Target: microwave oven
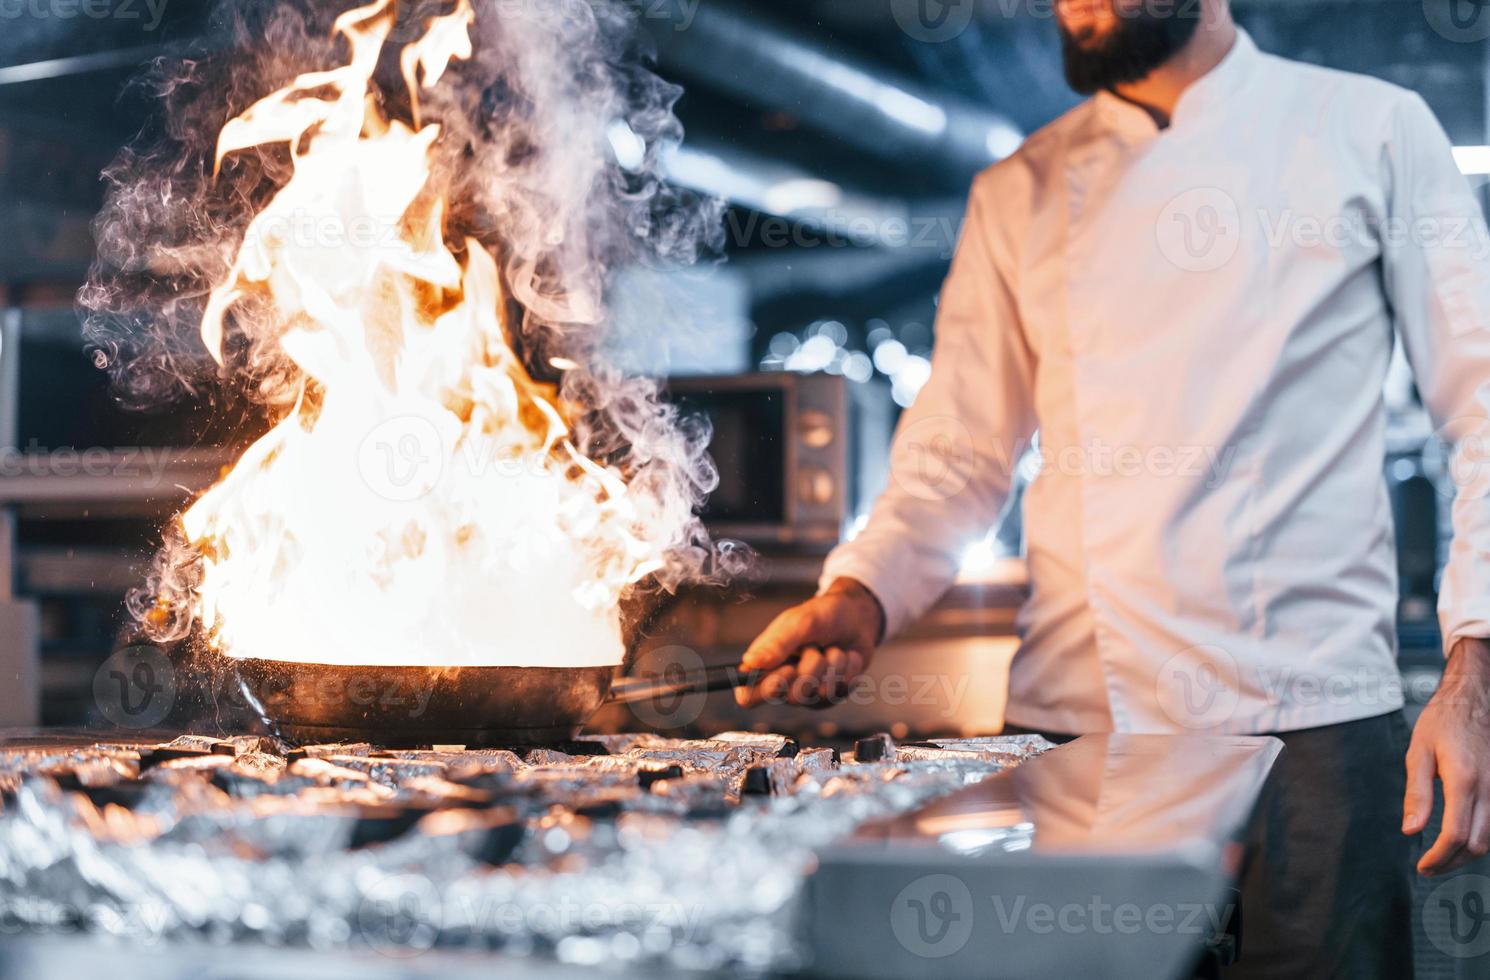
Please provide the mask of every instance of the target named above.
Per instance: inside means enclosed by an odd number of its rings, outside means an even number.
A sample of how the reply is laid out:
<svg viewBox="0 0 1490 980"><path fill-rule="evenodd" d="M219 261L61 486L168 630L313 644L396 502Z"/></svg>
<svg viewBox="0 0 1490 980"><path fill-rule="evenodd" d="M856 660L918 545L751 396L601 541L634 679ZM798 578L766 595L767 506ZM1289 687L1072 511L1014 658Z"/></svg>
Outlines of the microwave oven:
<svg viewBox="0 0 1490 980"><path fill-rule="evenodd" d="M886 386L879 382L853 382L836 375L773 372L738 375L680 377L667 382L668 398L686 414L702 414L711 425L710 453L719 472L719 483L701 513L712 534L741 540L757 547L785 547L822 551L836 544L855 517L864 510L884 485L896 409Z"/></svg>
<svg viewBox="0 0 1490 980"><path fill-rule="evenodd" d="M884 382L852 382L835 374L767 373L674 377L665 382L668 396L685 413L705 415L713 429L710 453L719 471L719 485L708 498L702 516L715 536L739 539L754 546L827 550L883 487L896 409ZM0 423L13 445L44 450L59 446L146 446L234 454L269 426L263 411L222 391L200 398L184 398L148 414L125 411L114 402L107 379L79 349L76 316L70 309L25 312L20 355L27 365L7 405L0 405Z"/></svg>

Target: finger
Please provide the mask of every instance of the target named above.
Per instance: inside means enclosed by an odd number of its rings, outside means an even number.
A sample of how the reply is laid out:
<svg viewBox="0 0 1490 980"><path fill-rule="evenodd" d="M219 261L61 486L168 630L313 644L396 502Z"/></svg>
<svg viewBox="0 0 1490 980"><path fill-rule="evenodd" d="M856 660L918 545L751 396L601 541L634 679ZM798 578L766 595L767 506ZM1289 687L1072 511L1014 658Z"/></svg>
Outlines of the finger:
<svg viewBox="0 0 1490 980"><path fill-rule="evenodd" d="M736 688L736 700L741 707L752 708L767 703L786 703L796 669L795 664L787 664L762 676L753 686Z"/></svg>
<svg viewBox="0 0 1490 980"><path fill-rule="evenodd" d="M760 706L766 699L766 692L764 687L766 676L753 684L735 688L736 703L743 708L754 708Z"/></svg>
<svg viewBox="0 0 1490 980"><path fill-rule="evenodd" d="M840 648L834 646L826 651L827 667L822 679L822 689L826 697L833 700L841 699L844 694L847 653Z"/></svg>
<svg viewBox="0 0 1490 980"><path fill-rule="evenodd" d="M797 665L797 675L792 684L791 699L796 704L809 704L817 699L821 690L822 677L828 666L828 661L822 650L816 647L807 647Z"/></svg>
<svg viewBox="0 0 1490 980"><path fill-rule="evenodd" d="M1473 779L1455 771L1446 772L1439 766L1444 796L1444 815L1440 832L1432 847L1420 860L1418 869L1421 874L1431 876L1449 870L1460 856L1468 839L1473 811Z"/></svg>
<svg viewBox="0 0 1490 980"><path fill-rule="evenodd" d="M763 676L752 686L737 689L737 703L746 708L757 707L769 701L782 699L786 688L790 682L790 678L782 676L781 671L795 671L790 667L784 667Z"/></svg>
<svg viewBox="0 0 1490 980"><path fill-rule="evenodd" d="M1440 874L1450 872L1469 864L1490 850L1490 807L1480 800L1481 792L1477 783L1467 791L1471 814L1465 840L1461 848L1438 867L1435 873Z"/></svg>
<svg viewBox="0 0 1490 980"><path fill-rule="evenodd" d="M762 702L772 704L784 704L788 702L791 688L797 672L796 664L788 664L780 667L768 674L762 681L759 687Z"/></svg>
<svg viewBox="0 0 1490 980"><path fill-rule="evenodd" d="M811 641L812 616L799 608L793 608L777 616L746 650L741 662L741 668L747 671L772 669L792 658L801 647Z"/></svg>
<svg viewBox="0 0 1490 980"><path fill-rule="evenodd" d="M847 652L844 680L846 685L852 685L863 673L867 664L866 658L860 653L856 651Z"/></svg>
<svg viewBox="0 0 1490 980"><path fill-rule="evenodd" d="M1436 769L1433 752L1426 738L1414 738L1406 757L1406 789L1402 833L1409 835L1420 833L1427 824L1433 805L1433 788Z"/></svg>
<svg viewBox="0 0 1490 980"><path fill-rule="evenodd" d="M1465 850L1469 859L1481 857L1490 852L1490 802L1483 798L1483 792L1477 792L1473 816L1471 821L1469 837Z"/></svg>

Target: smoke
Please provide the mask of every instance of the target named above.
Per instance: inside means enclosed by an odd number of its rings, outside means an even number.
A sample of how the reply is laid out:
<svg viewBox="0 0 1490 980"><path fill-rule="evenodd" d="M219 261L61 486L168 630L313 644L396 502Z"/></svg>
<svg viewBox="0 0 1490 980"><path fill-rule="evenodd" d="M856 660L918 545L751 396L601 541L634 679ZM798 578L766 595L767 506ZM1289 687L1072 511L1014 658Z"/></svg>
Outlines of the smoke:
<svg viewBox="0 0 1490 980"><path fill-rule="evenodd" d="M662 401L655 380L622 375L599 356L606 328L605 292L612 271L629 264L680 267L717 255L723 243L722 203L676 190L661 180L659 161L683 136L673 108L681 90L652 73L633 5L619 0L474 0L473 58L452 64L442 84L420 92L420 118L442 125L429 189L451 201L446 241L475 237L497 257L515 308L513 345L536 379L560 381L562 399L581 408L573 423L574 444L584 455L620 470L649 530L669 556L655 583L671 590L688 581L723 581L743 571L749 556L740 545L710 541L694 512L718 479L705 451L709 432ZM159 102L159 113L104 173L107 201L94 226L99 255L79 299L95 363L109 371L121 402L141 408L228 386L283 416L304 392L306 378L278 343L285 329L265 301L241 301L228 316L220 369L199 335L207 294L227 278L251 219L292 174L289 150L282 143L234 152L215 173L216 138L224 123L301 74L344 64L348 48L330 24L348 6L307 0L270 3L225 0L214 14L212 36L193 58L158 61L137 83ZM179 613L193 586L195 554L171 529L147 588L131 598L131 610L156 639L180 638L191 626ZM399 74L397 51L451 2L403 3L376 77L385 114L409 121L413 112ZM606 137L621 119L645 146L644 159L620 167ZM548 364L555 355L579 365L557 377Z"/></svg>

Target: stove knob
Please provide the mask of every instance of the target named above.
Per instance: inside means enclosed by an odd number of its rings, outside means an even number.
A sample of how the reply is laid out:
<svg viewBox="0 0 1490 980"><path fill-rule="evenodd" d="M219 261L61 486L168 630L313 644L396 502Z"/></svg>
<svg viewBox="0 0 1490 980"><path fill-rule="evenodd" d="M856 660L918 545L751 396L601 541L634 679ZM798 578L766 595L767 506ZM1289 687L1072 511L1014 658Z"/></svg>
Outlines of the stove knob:
<svg viewBox="0 0 1490 980"><path fill-rule="evenodd" d="M823 449L834 443L835 435L832 418L827 413L817 410L808 410L801 414L799 422L799 433L802 443L807 447L813 449Z"/></svg>
<svg viewBox="0 0 1490 980"><path fill-rule="evenodd" d="M854 758L856 762L864 763L868 762L891 761L894 757L894 744L888 734L878 734L857 740L854 747Z"/></svg>
<svg viewBox="0 0 1490 980"><path fill-rule="evenodd" d="M746 770L741 791L741 796L766 796L773 795L774 789L770 777L769 766L756 765Z"/></svg>
<svg viewBox="0 0 1490 980"><path fill-rule="evenodd" d="M836 489L836 483L832 474L821 468L809 467L802 470L799 480L799 496L802 501L811 504L827 504L832 502Z"/></svg>

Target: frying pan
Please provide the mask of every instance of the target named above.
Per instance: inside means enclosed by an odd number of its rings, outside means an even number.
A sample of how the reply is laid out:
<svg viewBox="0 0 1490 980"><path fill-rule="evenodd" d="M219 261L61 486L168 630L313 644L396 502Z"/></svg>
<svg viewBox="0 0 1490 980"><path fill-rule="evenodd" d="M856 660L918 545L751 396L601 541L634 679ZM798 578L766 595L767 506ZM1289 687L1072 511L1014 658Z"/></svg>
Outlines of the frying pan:
<svg viewBox="0 0 1490 980"><path fill-rule="evenodd" d="M552 744L572 739L603 703L660 704L683 695L726 690L760 680L760 675L729 666L668 674L658 678L624 677L625 667L393 667L320 665L245 658L233 661L238 689L255 715L278 737L299 744L352 740L394 747L460 744L476 747Z"/></svg>

